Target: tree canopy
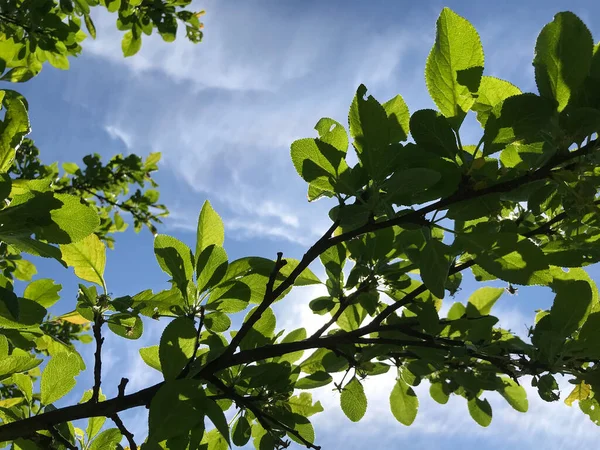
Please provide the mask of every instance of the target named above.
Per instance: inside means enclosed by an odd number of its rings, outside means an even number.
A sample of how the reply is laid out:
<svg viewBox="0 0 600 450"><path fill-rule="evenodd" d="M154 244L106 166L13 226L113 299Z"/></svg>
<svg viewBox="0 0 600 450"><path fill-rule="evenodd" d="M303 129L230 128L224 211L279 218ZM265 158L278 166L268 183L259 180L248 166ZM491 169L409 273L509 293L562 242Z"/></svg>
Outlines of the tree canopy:
<svg viewBox="0 0 600 450"><path fill-rule="evenodd" d="M151 177L161 155L114 157L105 165L98 154L84 157L82 166L72 163L44 165L33 142L26 137L30 130L27 101L13 89L0 90L3 114L0 130L0 354L0 446L22 449L136 449L219 450L252 442L258 450L287 448L291 441L308 448L320 449L310 417L324 410L309 390L329 385L339 392L340 408L351 422L361 421L368 407L364 381L391 371L397 374L389 396L390 412L403 425L411 425L418 414L419 400L413 387L427 381L433 400L444 405L451 396L463 397L472 420L484 427L492 423L492 408L485 395L497 391L513 409L525 413L529 406L523 383L531 381L543 401L576 403L595 425L600 421L600 302L597 287L584 268L600 261L600 171L600 48L583 22L571 12L560 12L539 32L533 62L538 93L524 93L510 82L484 75L484 53L478 33L467 20L445 7L438 18L435 41L425 64L425 83L436 108L411 112L400 94L381 104L360 84L350 105L347 127L327 116L315 123L316 136L291 142L291 163L307 185L309 202L326 196L338 204L329 211L331 225L299 261L278 253L274 259L251 256L229 261L224 245L224 223L207 200L199 214L194 248L156 230L166 212ZM0 16L0 55L4 81L21 82L35 75L45 60L58 67L79 51L81 16L93 37L89 7L100 4L94 0L60 1L17 2ZM106 248L114 245L114 234L128 227L122 214L132 218L136 231L146 225L154 234L154 254L171 287L159 292L148 290L114 298L105 282ZM102 392L102 344L107 332L129 340L141 338L148 318L168 322L157 344L139 350L142 360L165 380L135 392L127 392L127 379L122 379L117 397L107 399ZM139 48L139 33L156 29L169 42L179 19L195 30L189 38L198 42L200 24L184 11L189 2L117 2L100 3L118 16L117 27L126 30L123 47L125 57ZM545 286L555 294L551 308L538 312L527 340L500 326L492 310L500 298L528 285ZM322 326L310 336L305 329L281 330L272 307L298 286L324 284L328 294L310 301L311 312L322 317ZM52 258L73 270L81 282L75 310L55 318L47 312L60 299L60 286L51 279L37 279L17 293L13 279L29 281L37 269L23 254ZM76 387L76 377L87 368L73 341L94 342L93 384L76 405L54 406ZM133 436L118 413L141 405L148 408L148 436ZM454 302L443 318L442 307L459 290L464 272L471 272L482 285L464 303ZM476 144L463 144L460 131L467 114L473 114L483 128ZM565 377L574 388L562 394L556 377ZM309 266L321 263L326 279L318 278ZM350 147L357 154L354 165L347 156ZM244 317L238 330L232 329L240 314ZM85 430L73 423L87 418Z"/></svg>

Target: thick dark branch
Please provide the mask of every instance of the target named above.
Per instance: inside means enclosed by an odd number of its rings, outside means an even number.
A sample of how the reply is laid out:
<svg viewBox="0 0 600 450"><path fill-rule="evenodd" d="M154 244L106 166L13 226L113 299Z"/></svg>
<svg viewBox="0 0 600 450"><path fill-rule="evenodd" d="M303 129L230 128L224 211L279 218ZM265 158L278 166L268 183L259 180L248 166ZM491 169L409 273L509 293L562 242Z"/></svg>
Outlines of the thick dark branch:
<svg viewBox="0 0 600 450"><path fill-rule="evenodd" d="M93 327L93 333L96 343L94 367L94 384L92 394L90 401L92 403L98 403L101 384L102 357L101 353L104 340L101 334L101 330L104 320L101 312L96 312Z"/></svg>
<svg viewBox="0 0 600 450"><path fill-rule="evenodd" d="M138 448L136 444L134 439L134 435L127 429L122 421L119 416L115 413L110 417L117 427L121 433L128 441L130 450L137 450Z"/></svg>

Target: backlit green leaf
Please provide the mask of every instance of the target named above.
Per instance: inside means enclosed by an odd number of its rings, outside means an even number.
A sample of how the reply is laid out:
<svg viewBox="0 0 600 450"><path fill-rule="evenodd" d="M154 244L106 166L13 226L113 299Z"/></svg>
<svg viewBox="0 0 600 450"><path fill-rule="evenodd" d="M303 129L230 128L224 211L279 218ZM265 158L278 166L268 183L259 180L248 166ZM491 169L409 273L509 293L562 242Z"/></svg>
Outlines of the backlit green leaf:
<svg viewBox="0 0 600 450"><path fill-rule="evenodd" d="M558 110L562 111L566 106L573 93L582 85L590 69L592 60L593 44L592 35L584 23L574 14L570 12L562 12L554 15L554 20L546 25L542 30L536 42L534 64L536 82L541 95L555 99L558 103Z"/></svg>
<svg viewBox="0 0 600 450"><path fill-rule="evenodd" d="M416 395L414 391L405 381L398 377L390 395L390 406L392 413L397 420L404 425L408 426L413 423L417 415L419 403Z"/></svg>
<svg viewBox="0 0 600 450"><path fill-rule="evenodd" d="M62 252L62 258L68 265L73 267L76 275L83 280L98 284L104 288L105 283L103 278L106 260L106 253L105 246L95 234L91 234L81 241L59 246Z"/></svg>
<svg viewBox="0 0 600 450"><path fill-rule="evenodd" d="M448 246L435 239L431 239L426 244L422 251L419 266L421 275L423 282L431 292L432 294L443 300L445 293L445 286L450 266L450 260L448 254L450 250Z"/></svg>
<svg viewBox="0 0 600 450"><path fill-rule="evenodd" d="M492 408L487 399L482 400L476 397L474 397L468 401L468 409L471 416L479 425L483 427L487 427L491 423L492 417Z"/></svg>
<svg viewBox="0 0 600 450"><path fill-rule="evenodd" d="M78 376L81 370L77 354L67 353L59 353L50 357L50 360L42 372L40 386L42 404L47 405L53 403L68 394L76 385L75 377Z"/></svg>
<svg viewBox="0 0 600 450"><path fill-rule="evenodd" d="M366 412L367 406L367 399L364 392L364 389L360 381L354 376L343 388L340 399L341 407L346 416L353 422L359 422Z"/></svg>
<svg viewBox="0 0 600 450"><path fill-rule="evenodd" d="M165 329L160 340L159 353L160 364L166 381L171 380L177 377L193 356L197 332L193 321L188 318L181 317L170 322Z"/></svg>
<svg viewBox="0 0 600 450"><path fill-rule="evenodd" d="M197 259L202 251L206 248L211 245L222 247L224 242L224 226L221 218L212 207L209 201L205 201L199 215L197 230L197 241L195 254Z"/></svg>
<svg viewBox="0 0 600 450"><path fill-rule="evenodd" d="M452 120L455 127L459 126L467 111L473 106L475 95L478 91L481 78L483 72L484 56L479 36L474 27L465 19L448 8L444 8L437 21L435 43L428 57L425 72L426 83L430 95L444 116Z"/></svg>

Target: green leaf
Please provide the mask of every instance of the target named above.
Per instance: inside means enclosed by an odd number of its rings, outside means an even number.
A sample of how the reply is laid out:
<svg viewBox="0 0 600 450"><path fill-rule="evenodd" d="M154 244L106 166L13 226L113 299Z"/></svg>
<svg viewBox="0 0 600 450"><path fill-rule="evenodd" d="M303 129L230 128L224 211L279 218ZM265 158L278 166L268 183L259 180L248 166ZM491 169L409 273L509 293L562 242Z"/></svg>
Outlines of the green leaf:
<svg viewBox="0 0 600 450"><path fill-rule="evenodd" d="M96 234L91 234L77 243L61 245L60 247L63 259L68 265L73 267L76 276L83 280L95 283L105 288L105 282L103 276L106 260L106 252L105 247Z"/></svg>
<svg viewBox="0 0 600 450"><path fill-rule="evenodd" d="M4 74L0 79L0 80L5 81L16 83L24 82L28 81L32 78L37 75L38 71L36 70L32 70L28 67L21 66L23 67L17 67L13 68Z"/></svg>
<svg viewBox="0 0 600 450"><path fill-rule="evenodd" d="M295 385L295 389L313 389L327 385L333 381L333 378L326 372L322 371L318 371L298 380Z"/></svg>
<svg viewBox="0 0 600 450"><path fill-rule="evenodd" d="M251 436L251 427L245 415L241 415L236 421L233 426L232 433L232 440L233 444L239 447L242 447L247 444Z"/></svg>
<svg viewBox="0 0 600 450"><path fill-rule="evenodd" d="M409 127L410 115L408 107L404 100L400 95L397 95L382 105L387 115L389 132L389 138L390 144L407 140L409 132Z"/></svg>
<svg viewBox="0 0 600 450"><path fill-rule="evenodd" d="M187 288L188 282L193 281L194 265L192 253L187 245L175 238L170 236L159 234L154 241L154 250L156 258L162 270L172 276L172 280L185 297L187 295Z"/></svg>
<svg viewBox="0 0 600 450"><path fill-rule="evenodd" d="M438 382L434 382L430 384L430 395L434 401L440 404L446 404L449 399L449 394L450 393L446 392L445 386L443 381Z"/></svg>
<svg viewBox="0 0 600 450"><path fill-rule="evenodd" d="M15 156L16 149L20 144L24 136L30 132L30 125L27 110L21 99L15 95L8 95L8 91L4 91L5 93L2 104L5 108L3 121L0 121L0 173L4 173L8 171L12 164Z"/></svg>
<svg viewBox="0 0 600 450"><path fill-rule="evenodd" d="M197 277L197 283L198 291L201 292L211 288L219 283L223 278L227 272L228 262L227 254L223 248L214 244L212 244L203 249L201 253L197 257L196 267Z"/></svg>
<svg viewBox="0 0 600 450"><path fill-rule="evenodd" d="M193 321L188 318L180 317L170 322L165 329L161 337L159 347L159 357L165 380L171 380L176 378L188 363L193 355L196 339L197 331Z"/></svg>
<svg viewBox="0 0 600 450"><path fill-rule="evenodd" d="M467 317L476 317L489 315L493 306L504 292L504 288L484 287L476 290L469 298L467 306Z"/></svg>
<svg viewBox="0 0 600 450"><path fill-rule="evenodd" d="M96 39L96 29L94 24L89 14L85 14L87 15L84 15L84 19L86 27L90 35L93 39Z"/></svg>
<svg viewBox="0 0 600 450"><path fill-rule="evenodd" d="M0 361L0 378L4 378L19 373L28 371L40 365L42 361L41 359L34 358L28 355L13 355L15 354L3 357Z"/></svg>
<svg viewBox="0 0 600 450"><path fill-rule="evenodd" d="M348 136L343 126L338 122L329 118L323 118L318 121L314 128L319 133L319 140L320 140L334 147L341 152L346 152L348 147Z"/></svg>
<svg viewBox="0 0 600 450"><path fill-rule="evenodd" d="M31 402L33 394L33 382L32 378L28 375L18 373L11 375L11 380L18 388L24 396L27 401Z"/></svg>
<svg viewBox="0 0 600 450"><path fill-rule="evenodd" d="M290 332L282 339L281 343L287 343L300 341L306 339L307 333L305 328L300 328ZM296 352L289 353L280 357L279 361L286 361L291 363L295 362L302 357L304 351L298 351Z"/></svg>
<svg viewBox="0 0 600 450"><path fill-rule="evenodd" d="M123 37L121 45L124 57L134 56L140 49L142 44L141 38L138 31L134 32L130 30L125 33Z"/></svg>
<svg viewBox="0 0 600 450"><path fill-rule="evenodd" d="M505 232L497 233L470 233L457 236L457 240L463 248L473 255L477 264L481 266L485 271L507 282L523 285L538 284L545 284L549 281L548 277L544 272L548 267L541 249L531 241L516 234Z"/></svg>
<svg viewBox="0 0 600 450"><path fill-rule="evenodd" d="M115 450L122 438L122 436L119 430L115 428L111 428L103 431L93 440L87 450Z"/></svg>
<svg viewBox="0 0 600 450"><path fill-rule="evenodd" d="M390 395L390 406L392 413L397 420L404 425L408 426L413 423L417 415L419 403L416 395L414 391L405 381L398 377Z"/></svg>
<svg viewBox="0 0 600 450"><path fill-rule="evenodd" d="M43 371L41 377L40 387L41 393L41 403L45 405L51 404L68 394L76 385L75 377L79 375L81 369L78 355L64 352L53 355Z"/></svg>
<svg viewBox="0 0 600 450"><path fill-rule="evenodd" d="M141 337L143 333L143 323L139 316L128 312L112 314L107 320L109 329L117 335L127 339L137 339Z"/></svg>
<svg viewBox="0 0 600 450"><path fill-rule="evenodd" d="M258 347L258 346L263 345L270 341L274 333L276 325L276 317L271 308L267 308L262 314L261 316L249 331L242 341L240 347L245 350ZM245 323L258 307L256 307L249 311L244 320Z"/></svg>
<svg viewBox="0 0 600 450"><path fill-rule="evenodd" d="M23 297L31 300L41 305L46 308L48 308L58 301L60 297L59 293L62 289L62 285L53 283L55 282L51 279L38 279L28 284L24 292Z"/></svg>
<svg viewBox="0 0 600 450"><path fill-rule="evenodd" d="M18 280L29 281L37 272L35 265L29 261L22 259L14 261L15 266L15 270L12 275Z"/></svg>
<svg viewBox="0 0 600 450"><path fill-rule="evenodd" d="M427 60L425 72L426 83L430 95L444 116L451 119L456 130L460 125L464 117L475 101L475 96L478 91L481 78L483 72L484 56L479 36L474 27L465 19L448 8L444 8L436 23L436 39Z"/></svg>
<svg viewBox="0 0 600 450"><path fill-rule="evenodd" d="M536 84L541 95L555 99L558 104L558 110L562 111L567 105L571 97L583 83L590 70L594 45L591 33L584 23L574 14L570 12L562 12L554 15L554 20L546 25L537 38L534 61Z"/></svg>
<svg viewBox="0 0 600 450"><path fill-rule="evenodd" d="M449 251L449 247L440 241L435 239L430 239L422 250L419 264L420 272L423 282L433 295L443 300L445 293L445 286L450 266Z"/></svg>
<svg viewBox="0 0 600 450"><path fill-rule="evenodd" d="M349 419L354 422L359 422L366 412L367 406L367 399L364 392L364 389L360 381L354 376L344 387L341 393L340 401L342 410Z"/></svg>
<svg viewBox="0 0 600 450"><path fill-rule="evenodd" d="M484 155L490 155L505 148L509 144L516 143L521 144L544 143L551 130L552 122L555 111L555 105L552 100L529 93L509 97L492 109L485 126L484 137Z"/></svg>
<svg viewBox="0 0 600 450"><path fill-rule="evenodd" d="M201 210L198 221L197 234L197 241L195 254L197 259L204 249L211 245L222 247L224 242L224 226L221 218L212 207L209 201L205 201Z"/></svg>
<svg viewBox="0 0 600 450"><path fill-rule="evenodd" d="M390 141L390 132L388 122L388 116L383 106L372 96L365 99L367 88L361 84L358 88L349 112L349 121L350 133L354 140L354 145L359 159L369 175L376 180L382 179L388 172L387 168L389 161L382 157L387 151Z"/></svg>
<svg viewBox="0 0 600 450"><path fill-rule="evenodd" d="M551 286L556 294L549 316L552 329L553 332L562 337L567 337L574 333L584 323L591 308L593 295L590 284L584 280L562 280L554 279Z"/></svg>
<svg viewBox="0 0 600 450"><path fill-rule="evenodd" d="M528 404L527 395L525 389L520 385L519 385L513 380L509 378L503 377L502 381L504 385L500 393L511 406L516 410L523 413L527 412L528 408Z"/></svg>
<svg viewBox="0 0 600 450"><path fill-rule="evenodd" d="M207 314L205 316L204 324L208 330L219 333L223 332L230 328L231 324L231 319L225 314L219 311L215 311Z"/></svg>
<svg viewBox="0 0 600 450"><path fill-rule="evenodd" d="M229 428L227 420L222 409L216 402L209 398L203 397L200 402L201 408L203 412L211 421L220 434L225 440L228 445L230 443Z"/></svg>
<svg viewBox="0 0 600 450"><path fill-rule="evenodd" d="M434 170L423 168L412 168L398 171L397 171L382 184L382 189L386 191L388 201L397 205L413 205L415 201L415 196L421 194L429 188L437 184L441 177L440 173Z"/></svg>
<svg viewBox="0 0 600 450"><path fill-rule="evenodd" d="M95 435L99 433L103 426L106 420L106 417L90 417L88 420L88 424L86 428L86 434L88 439L92 439Z"/></svg>
<svg viewBox="0 0 600 450"><path fill-rule="evenodd" d="M159 346L157 345L141 348L140 347L139 352L142 359L147 365L162 373L162 370L160 362L159 353Z"/></svg>
<svg viewBox="0 0 600 450"><path fill-rule="evenodd" d="M488 76L483 76L479 88L476 99L471 109L477 113L477 119L484 128L493 107L501 103L507 98L512 96L521 94L520 89L507 81Z"/></svg>
<svg viewBox="0 0 600 450"><path fill-rule="evenodd" d="M458 152L458 148L456 138L448 119L436 111L429 109L415 111L410 119L410 127L412 136L418 146L439 156L448 158L453 160Z"/></svg>
<svg viewBox="0 0 600 450"><path fill-rule="evenodd" d="M582 381L574 387L574 388L564 401L566 405L571 406L574 401L583 401L587 399L591 396L592 391L591 390L591 386Z"/></svg>
<svg viewBox="0 0 600 450"><path fill-rule="evenodd" d="M479 398L475 397L468 401L468 409L471 416L479 425L483 427L487 427L491 423L492 417L492 408L487 399L481 400Z"/></svg>
<svg viewBox="0 0 600 450"><path fill-rule="evenodd" d="M70 66L67 56L63 54L58 51L43 51L44 54L51 65L58 69L64 70L68 70Z"/></svg>
<svg viewBox="0 0 600 450"><path fill-rule="evenodd" d="M306 182L311 183L328 192L335 193L336 180L339 180L341 176L348 168L344 158L346 154L345 151L341 151L332 145L319 139L306 138L294 141L291 146L291 155L292 161L298 173Z"/></svg>
<svg viewBox="0 0 600 450"><path fill-rule="evenodd" d="M201 400L205 397L200 380L181 379L165 382L151 400L148 422L149 426L149 439L160 441L183 434L204 423L204 413L201 407Z"/></svg>

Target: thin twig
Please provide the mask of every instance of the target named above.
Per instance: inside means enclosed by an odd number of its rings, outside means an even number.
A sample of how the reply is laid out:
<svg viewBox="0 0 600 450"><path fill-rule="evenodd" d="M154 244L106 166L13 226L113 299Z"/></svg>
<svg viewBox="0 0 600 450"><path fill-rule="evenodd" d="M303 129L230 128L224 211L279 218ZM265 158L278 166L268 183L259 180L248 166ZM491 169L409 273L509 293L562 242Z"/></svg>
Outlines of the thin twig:
<svg viewBox="0 0 600 450"><path fill-rule="evenodd" d="M120 382L118 386L118 397L123 397L125 394L125 389L130 379L123 377Z"/></svg>
<svg viewBox="0 0 600 450"><path fill-rule="evenodd" d="M253 313L242 325L238 333L233 337L231 342L225 351L218 359L223 359L233 354L243 339L245 337L252 327L278 296L273 295L274 283L281 268L287 264L286 260L282 259L282 252L277 252L277 259L274 265L268 280L263 300Z"/></svg>
<svg viewBox="0 0 600 450"><path fill-rule="evenodd" d="M200 318L198 327L196 333L194 345L194 349L192 354L186 365L180 374L178 378L183 378L189 373L191 366L195 359L197 354L200 343L200 338L202 330L204 323L205 314L205 310L204 306L200 306Z"/></svg>
<svg viewBox="0 0 600 450"><path fill-rule="evenodd" d="M352 293L347 297L343 297L340 300L340 305L337 311L333 315L330 320L315 332L309 339L314 339L318 338L332 325L337 322L340 317L347 308L359 295L368 290L371 286L371 282L365 282L360 285L358 289Z"/></svg>
<svg viewBox="0 0 600 450"><path fill-rule="evenodd" d="M265 428L265 421L260 419L265 418L284 429L287 433L291 434L301 441L306 447L315 450L321 450L321 447L315 445L300 435L297 431L268 414L264 410L259 408L246 398L238 394L234 389L227 386L219 379L213 375L207 380L216 386L225 394L238 404L250 410L261 424Z"/></svg>
<svg viewBox="0 0 600 450"><path fill-rule="evenodd" d="M138 448L135 442L134 438L134 434L127 429L122 421L116 412L115 414L111 415L110 418L115 424L121 433L128 441L130 450L137 450Z"/></svg>

